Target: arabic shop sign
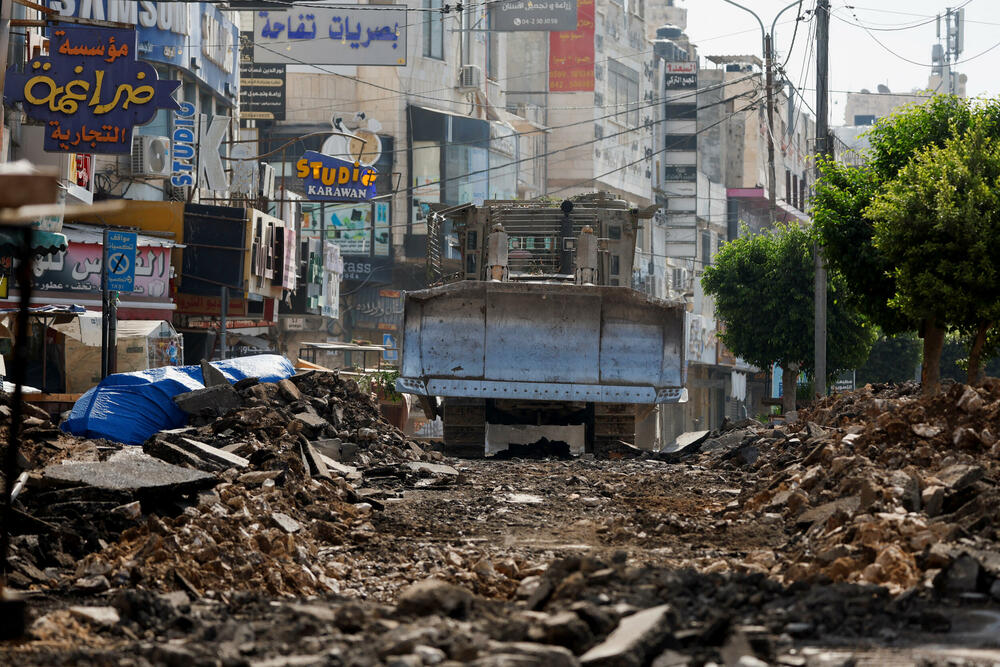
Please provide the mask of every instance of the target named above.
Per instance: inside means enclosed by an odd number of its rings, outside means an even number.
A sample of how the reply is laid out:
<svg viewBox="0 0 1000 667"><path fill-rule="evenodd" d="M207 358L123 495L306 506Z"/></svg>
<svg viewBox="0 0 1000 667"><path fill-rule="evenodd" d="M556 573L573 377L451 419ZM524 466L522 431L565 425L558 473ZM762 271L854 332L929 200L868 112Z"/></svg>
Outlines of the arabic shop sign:
<svg viewBox="0 0 1000 667"><path fill-rule="evenodd" d="M43 291L99 293L101 288L102 249L100 245L70 241L66 249L37 259L32 266L35 287ZM135 280L132 295L151 298L164 299L169 298L169 283L171 270L170 249L166 247L152 246L145 247L140 245L135 255Z"/></svg>
<svg viewBox="0 0 1000 667"><path fill-rule="evenodd" d="M214 4L199 2L161 2L126 0L51 0L48 5L62 16L91 20L117 22L133 26L137 29L139 58L143 60L169 64L183 69L221 94L228 93L236 96L238 81L238 32L234 23Z"/></svg>
<svg viewBox="0 0 1000 667"><path fill-rule="evenodd" d="M501 0L491 7L490 29L497 31L572 31L577 29L577 0Z"/></svg>
<svg viewBox="0 0 1000 667"><path fill-rule="evenodd" d="M257 11L254 16L254 63L275 64L401 66L406 65L406 39L407 11L405 6L386 6L368 7L350 5L325 7L312 6L304 11Z"/></svg>
<svg viewBox="0 0 1000 667"><path fill-rule="evenodd" d="M375 195L375 183L377 172L373 167L363 166L358 163L353 163L313 151L306 151L304 155L296 164L296 175L303 180L306 198L313 201L330 201L349 202L370 201Z"/></svg>
<svg viewBox="0 0 1000 667"><path fill-rule="evenodd" d="M50 56L37 56L28 62L24 74L8 69L5 86L8 103L22 102L28 117L47 122L43 149L50 152L131 153L133 127L151 122L159 108L178 109L171 93L180 85L180 81L159 81L152 65L135 61L136 34L134 30L98 28L67 28L54 29L50 42Z"/></svg>
<svg viewBox="0 0 1000 667"><path fill-rule="evenodd" d="M278 64L257 64L253 62L253 31L240 32L240 118L245 119L285 120L285 100L286 66Z"/></svg>

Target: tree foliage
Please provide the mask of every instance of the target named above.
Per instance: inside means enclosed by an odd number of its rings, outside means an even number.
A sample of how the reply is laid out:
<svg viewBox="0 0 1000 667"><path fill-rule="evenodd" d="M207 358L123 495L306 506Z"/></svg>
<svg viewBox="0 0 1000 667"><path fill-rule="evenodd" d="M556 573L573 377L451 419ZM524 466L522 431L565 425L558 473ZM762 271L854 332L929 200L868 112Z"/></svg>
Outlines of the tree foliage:
<svg viewBox="0 0 1000 667"><path fill-rule="evenodd" d="M894 179L885 184L865 213L874 223L874 245L891 268L895 291L889 305L910 318L926 322L927 326L950 327L977 331L980 335L977 349L981 352L988 330L1000 315L1000 165L1000 140L988 135L982 125L970 127L965 133L919 151Z"/></svg>
<svg viewBox="0 0 1000 667"><path fill-rule="evenodd" d="M752 236L745 227L740 237L724 245L715 256L714 265L706 268L702 281L704 289L714 297L716 313L727 326L721 340L735 354L760 368L769 368L772 363L777 363L787 370L789 366L808 371L812 370L814 355L814 282L813 241L811 235L797 226L777 224L773 229ZM830 379L843 370L856 367L865 360L874 337L873 333L860 313L842 297L846 294L843 278L831 273L828 289L828 372Z"/></svg>
<svg viewBox="0 0 1000 667"><path fill-rule="evenodd" d="M984 159L989 162L990 141L1000 138L1000 104L997 100L971 101L940 95L923 104L905 107L886 119L881 119L868 133L870 145L864 166L850 166L823 160L812 211L828 265L846 278L852 302L887 334L918 329L925 338L925 370L931 369L924 391L936 389L936 375L945 326L957 326L975 341L971 356L974 361L987 343L990 320L981 319L985 300L970 308L979 293L965 291L954 300L955 290L946 289L952 273L960 279L954 282L978 290L983 283L967 279L970 267L982 265L982 242L972 249L975 258L963 258L956 252L968 237L948 242L949 235L969 231L956 217L978 211L987 203L988 182L973 183L973 177ZM905 191L920 179L927 206L920 207L917 196L906 199ZM912 226L909 216L919 214L928 224L934 214L946 217L939 227L932 224ZM974 135L983 139L981 145L956 148L956 141ZM951 152L947 167L936 168L929 163L945 155L939 151ZM910 165L923 155L923 171L919 176ZM876 239L876 221L880 219L883 229L881 241ZM948 180L938 193L933 178ZM961 160L980 160L960 168Z"/></svg>
<svg viewBox="0 0 1000 667"><path fill-rule="evenodd" d="M872 346L868 359L856 372L856 380L858 387L869 383L888 382L901 382L914 379L920 360L921 345L914 332L905 332L900 334L890 335L882 333Z"/></svg>

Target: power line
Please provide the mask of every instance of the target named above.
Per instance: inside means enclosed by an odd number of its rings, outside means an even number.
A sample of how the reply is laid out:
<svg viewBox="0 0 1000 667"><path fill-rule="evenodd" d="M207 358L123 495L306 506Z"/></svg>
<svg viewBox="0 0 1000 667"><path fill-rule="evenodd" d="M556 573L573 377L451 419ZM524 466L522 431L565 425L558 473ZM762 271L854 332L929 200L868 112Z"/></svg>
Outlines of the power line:
<svg viewBox="0 0 1000 667"><path fill-rule="evenodd" d="M538 196L540 197L559 192L569 189L583 186L634 165L649 159L654 156L675 149L667 147L654 152L649 155L612 170L577 183L569 185L553 190L547 190L545 194ZM696 131L694 135L700 134L711 129L724 122L726 122L738 114L754 109L762 100L762 98L758 98L740 110L735 110L721 119L707 126Z"/></svg>
<svg viewBox="0 0 1000 667"><path fill-rule="evenodd" d="M898 25L890 27L876 27L866 26L861 23L861 19L856 15L855 6L844 4L845 9L851 10L852 14L857 22L853 23L835 15L834 16L843 22L874 31L888 32L909 30L914 28L923 26L939 20L939 16L931 17L928 20L906 25ZM963 8L972 2L972 0L967 0L952 11L955 11Z"/></svg>
<svg viewBox="0 0 1000 667"><path fill-rule="evenodd" d="M923 67L934 67L935 65L921 62L913 60L902 55L887 46L866 27L846 20L830 11L831 16L849 25L859 27L863 30L880 46L886 51L899 59L911 64ZM1000 46L1000 40L998 42L981 52L968 58L951 63L952 66L969 62L978 58L992 51Z"/></svg>
<svg viewBox="0 0 1000 667"><path fill-rule="evenodd" d="M646 109L661 104L663 100L658 99L634 108L610 113L596 118L589 118L560 125L545 127L546 131L556 130L593 123L627 113L634 110ZM753 78L757 75L748 75L738 79L697 89L678 96L672 97L671 101L688 98L704 92ZM695 110L701 110L759 92L755 90L748 90L733 96L701 106ZM443 144L434 144L429 146L409 147L398 148L388 153L394 154L426 149L441 148ZM479 139L460 142L448 142L446 146L475 146L484 143L488 140ZM543 130L535 130L522 132L513 132L506 137L518 137L544 134ZM291 140L288 145L306 137ZM644 125L636 130L642 129L647 126ZM634 105L634 101L626 104Z"/></svg>

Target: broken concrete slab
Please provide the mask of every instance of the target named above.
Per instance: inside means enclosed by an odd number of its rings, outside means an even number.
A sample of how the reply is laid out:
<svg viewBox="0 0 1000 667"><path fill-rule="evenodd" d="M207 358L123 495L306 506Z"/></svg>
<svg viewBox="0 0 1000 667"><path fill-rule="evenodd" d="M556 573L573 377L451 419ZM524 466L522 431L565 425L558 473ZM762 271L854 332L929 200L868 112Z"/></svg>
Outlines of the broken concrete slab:
<svg viewBox="0 0 1000 667"><path fill-rule="evenodd" d="M158 459L171 464L209 471L219 470L221 466L201 459L197 456L170 442L159 437L153 437L143 444L143 452Z"/></svg>
<svg viewBox="0 0 1000 667"><path fill-rule="evenodd" d="M278 389L283 398L291 402L303 400L303 395L296 385L290 380L286 378L281 380L277 383Z"/></svg>
<svg viewBox="0 0 1000 667"><path fill-rule="evenodd" d="M429 578L410 585L400 593L397 608L398 612L405 615L427 616L433 614L441 614L457 618L466 616L472 601L472 594L465 588L434 578Z"/></svg>
<svg viewBox="0 0 1000 667"><path fill-rule="evenodd" d="M955 464L942 470L934 476L952 491L958 491L980 480L986 472L982 466Z"/></svg>
<svg viewBox="0 0 1000 667"><path fill-rule="evenodd" d="M220 370L213 366L207 360L201 360L201 367L203 382L206 388L230 384L227 378Z"/></svg>
<svg viewBox="0 0 1000 667"><path fill-rule="evenodd" d="M458 477L459 471L453 467L448 465L425 462L414 461L405 463L404 466L410 470L419 474L429 476L451 476Z"/></svg>
<svg viewBox="0 0 1000 667"><path fill-rule="evenodd" d="M269 480L275 480L285 472L281 470L264 470L262 471L252 471L244 473L237 478L237 481L242 484L253 487L260 486Z"/></svg>
<svg viewBox="0 0 1000 667"><path fill-rule="evenodd" d="M242 405L239 394L228 382L224 385L218 385L179 394L172 398L180 409L191 415L207 415L221 416L230 411L240 408Z"/></svg>
<svg viewBox="0 0 1000 667"><path fill-rule="evenodd" d="M589 650L580 657L581 664L597 667L631 667L646 664L647 660L659 654L670 642L676 622L675 615L670 605L660 605L636 613L621 620L617 628L601 643Z"/></svg>
<svg viewBox="0 0 1000 667"><path fill-rule="evenodd" d="M120 622L120 617L118 612L114 607L108 606L71 606L67 609L73 616L84 621L100 627L108 627L116 625Z"/></svg>
<svg viewBox="0 0 1000 667"><path fill-rule="evenodd" d="M273 512L270 516L272 523L279 528L287 533L295 533L302 529L302 525L296 520L284 513L278 512Z"/></svg>
<svg viewBox="0 0 1000 667"><path fill-rule="evenodd" d="M245 458L190 438L184 437L180 437L173 443L177 446L201 459L206 460L226 468L237 468L242 469L249 466L249 461Z"/></svg>
<svg viewBox="0 0 1000 667"><path fill-rule="evenodd" d="M543 665L550 667L575 667L579 665L578 661L569 650L561 646L528 642L505 642L491 641L488 646L489 655L479 659L474 664L484 667L488 666Z"/></svg>
<svg viewBox="0 0 1000 667"><path fill-rule="evenodd" d="M330 478L330 473L322 457L307 440L300 439L299 448L304 467L312 477L323 477Z"/></svg>
<svg viewBox="0 0 1000 667"><path fill-rule="evenodd" d="M153 493L169 497L188 494L215 486L217 482L215 477L204 472L166 463L143 453L138 452L125 456L116 457L103 462L73 462L47 466L41 473L43 483L60 486L87 486L109 491L121 491Z"/></svg>
<svg viewBox="0 0 1000 667"><path fill-rule="evenodd" d="M344 464L324 456L319 455L328 470L336 473L350 480L360 480L363 476L357 467Z"/></svg>
<svg viewBox="0 0 1000 667"><path fill-rule="evenodd" d="M315 413L316 412L305 411L294 415L293 421L298 421L315 432L320 432L330 426L329 422Z"/></svg>

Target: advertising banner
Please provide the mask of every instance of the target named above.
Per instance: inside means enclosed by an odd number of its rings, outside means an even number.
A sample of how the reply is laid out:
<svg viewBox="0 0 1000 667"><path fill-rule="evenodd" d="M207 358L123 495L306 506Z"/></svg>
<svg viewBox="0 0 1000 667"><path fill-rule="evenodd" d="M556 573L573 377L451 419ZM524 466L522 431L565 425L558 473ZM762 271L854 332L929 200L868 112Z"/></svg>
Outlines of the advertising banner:
<svg viewBox="0 0 1000 667"><path fill-rule="evenodd" d="M496 31L571 31L577 29L577 0L502 0L491 6L490 29Z"/></svg>
<svg viewBox="0 0 1000 667"><path fill-rule="evenodd" d="M377 172L373 167L363 166L314 151L306 151L301 159L296 162L296 176L302 179L306 198L312 201L354 202L369 201L375 197L376 191L375 183Z"/></svg>
<svg viewBox="0 0 1000 667"><path fill-rule="evenodd" d="M239 66L238 59L238 31L234 23L214 4L201 2L154 2L126 0L50 0L48 5L62 16L101 21L107 20L134 26L138 34L137 57L141 60L167 64L183 69L221 94L237 95Z"/></svg>
<svg viewBox="0 0 1000 667"><path fill-rule="evenodd" d="M150 123L159 108L178 109L171 93L180 85L180 81L159 81L152 65L136 61L136 34L134 30L122 29L65 27L52 31L49 55L32 57L23 72L7 71L4 93L8 103L23 102L25 114L34 119L46 122L43 149L48 152L67 153L83 152L109 154L131 153L133 126Z"/></svg>
<svg viewBox="0 0 1000 667"><path fill-rule="evenodd" d="M253 32L240 32L240 116L244 119L285 120L286 66L281 64L258 64L253 62Z"/></svg>
<svg viewBox="0 0 1000 667"><path fill-rule="evenodd" d="M570 31L550 32L549 85L549 92L586 92L594 90L595 19L594 0L578 0L577 13L577 29Z"/></svg>
<svg viewBox="0 0 1000 667"><path fill-rule="evenodd" d="M406 42L407 12L406 6L382 5L375 7L347 5L325 7L313 6L292 11L257 11L254 15L254 62L260 64L406 66Z"/></svg>

